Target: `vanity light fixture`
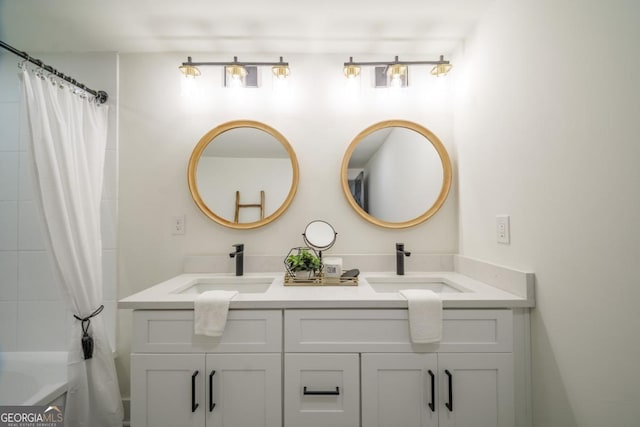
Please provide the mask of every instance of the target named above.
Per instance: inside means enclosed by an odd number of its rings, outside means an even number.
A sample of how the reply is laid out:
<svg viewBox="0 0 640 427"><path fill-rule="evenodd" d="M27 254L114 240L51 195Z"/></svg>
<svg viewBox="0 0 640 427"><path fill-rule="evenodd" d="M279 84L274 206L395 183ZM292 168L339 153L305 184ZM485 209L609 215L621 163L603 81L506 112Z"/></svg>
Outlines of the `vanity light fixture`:
<svg viewBox="0 0 640 427"><path fill-rule="evenodd" d="M345 63L343 70L343 71L345 75L348 79L354 79L358 77L360 75L361 69L360 65L357 65L353 63L353 57L350 57L350 59L349 63Z"/></svg>
<svg viewBox="0 0 640 427"><path fill-rule="evenodd" d="M188 78L194 78L201 75L200 71L198 67L205 66L220 66L224 67L229 77L233 80L244 81L248 73L247 67L271 66L273 74L279 79L283 79L289 76L290 70L288 62L284 62L281 56L278 62L239 62L236 55L232 62L196 62L192 61L192 57L188 56L187 61L182 63L178 68Z"/></svg>
<svg viewBox="0 0 640 427"><path fill-rule="evenodd" d="M285 79L289 76L290 72L288 65L276 65L272 67L272 72L274 76L278 79ZM281 56L280 61L282 61L282 57Z"/></svg>
<svg viewBox="0 0 640 427"><path fill-rule="evenodd" d="M399 79L403 77L407 74L407 64L395 63L394 64L390 64L387 69L387 74L389 78L394 79Z"/></svg>
<svg viewBox="0 0 640 427"><path fill-rule="evenodd" d="M247 70L243 65L235 64L230 64L232 65L227 65L225 68L227 73L232 78L230 79L240 80L244 79L247 75L248 74Z"/></svg>
<svg viewBox="0 0 640 427"><path fill-rule="evenodd" d="M435 65L430 74L437 76L441 76L445 75L451 70L452 66L448 60L445 60L442 54L438 60L432 61L400 61L397 55L393 61L387 62L357 62L353 61L353 57L350 57L349 61L344 63L344 73L347 78L352 78L357 77L360 73L360 68L363 66L386 67L386 74L391 84L398 83L406 80L409 65Z"/></svg>
<svg viewBox="0 0 640 427"><path fill-rule="evenodd" d="M433 75L437 77L444 76L446 76L448 72L452 69L452 65L448 63L440 63L442 64L437 64L432 68L431 73ZM444 57L440 56L441 60Z"/></svg>
<svg viewBox="0 0 640 427"><path fill-rule="evenodd" d="M196 66L192 65L186 65L184 64L178 67L180 71L184 74L187 79L196 79L194 78L201 75L200 71ZM189 62L191 61L191 57L189 57Z"/></svg>

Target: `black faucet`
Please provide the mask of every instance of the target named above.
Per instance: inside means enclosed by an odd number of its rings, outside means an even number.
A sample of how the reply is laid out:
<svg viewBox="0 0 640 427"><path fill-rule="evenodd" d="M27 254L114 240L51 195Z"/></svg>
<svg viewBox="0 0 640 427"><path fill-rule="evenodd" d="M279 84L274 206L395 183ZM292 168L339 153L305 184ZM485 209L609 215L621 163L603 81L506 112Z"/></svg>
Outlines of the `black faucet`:
<svg viewBox="0 0 640 427"><path fill-rule="evenodd" d="M408 257L412 254L409 252L404 250L404 243L396 243L396 271L397 275L404 275L404 257L406 256Z"/></svg>
<svg viewBox="0 0 640 427"><path fill-rule="evenodd" d="M243 260L244 248L244 244L234 244L233 247L235 247L235 251L229 254L230 258L235 258L235 276L243 276Z"/></svg>

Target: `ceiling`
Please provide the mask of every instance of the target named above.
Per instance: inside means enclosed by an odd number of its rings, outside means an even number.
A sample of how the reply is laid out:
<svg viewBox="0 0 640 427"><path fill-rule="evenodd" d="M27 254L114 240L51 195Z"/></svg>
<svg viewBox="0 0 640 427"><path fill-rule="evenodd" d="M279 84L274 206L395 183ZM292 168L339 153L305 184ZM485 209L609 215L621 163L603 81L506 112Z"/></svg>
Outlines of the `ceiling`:
<svg viewBox="0 0 640 427"><path fill-rule="evenodd" d="M0 0L0 40L28 53L45 52L189 52L241 53L246 52L275 53L402 54L449 54L458 47L493 0L240 0L234 1L194 0Z"/></svg>

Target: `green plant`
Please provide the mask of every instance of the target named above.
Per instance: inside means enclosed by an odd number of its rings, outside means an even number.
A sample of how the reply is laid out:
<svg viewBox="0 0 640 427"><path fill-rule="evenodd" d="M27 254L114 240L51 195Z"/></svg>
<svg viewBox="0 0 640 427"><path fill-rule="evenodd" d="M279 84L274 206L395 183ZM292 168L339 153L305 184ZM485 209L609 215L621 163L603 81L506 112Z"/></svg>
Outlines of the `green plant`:
<svg viewBox="0 0 640 427"><path fill-rule="evenodd" d="M292 254L287 257L286 261L288 266L291 271L316 271L320 269L321 263L319 258L306 249L300 249L297 254Z"/></svg>

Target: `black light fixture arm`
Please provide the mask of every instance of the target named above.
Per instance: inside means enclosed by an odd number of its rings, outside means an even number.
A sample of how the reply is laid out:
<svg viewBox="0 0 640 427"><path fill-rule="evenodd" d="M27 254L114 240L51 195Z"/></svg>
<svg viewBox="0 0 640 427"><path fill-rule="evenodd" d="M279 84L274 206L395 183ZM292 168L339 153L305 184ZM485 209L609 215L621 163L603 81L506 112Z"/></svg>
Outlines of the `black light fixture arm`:
<svg viewBox="0 0 640 427"><path fill-rule="evenodd" d="M351 56L348 62L344 62L344 66L386 66L395 64L414 65L431 65L450 64L450 61L444 60L444 56L442 54L439 60L433 61L399 61L399 57L395 56L394 60L385 62L380 61L368 62L354 62Z"/></svg>
<svg viewBox="0 0 640 427"><path fill-rule="evenodd" d="M52 67L43 63L41 60L32 57L25 52L21 51L0 40L0 47L1 47L10 52L43 69L61 79L69 83L94 96L96 101L100 104L102 104L106 102L108 98L108 93L104 91L98 91L91 89L74 79L58 71Z"/></svg>
<svg viewBox="0 0 640 427"><path fill-rule="evenodd" d="M192 61L192 57L190 55L187 59L187 62L182 63L183 66L229 66L233 65L246 66L289 66L289 63L283 61L283 57L281 55L279 62L248 62L238 61L237 56L234 56L234 60L230 62L196 62Z"/></svg>

